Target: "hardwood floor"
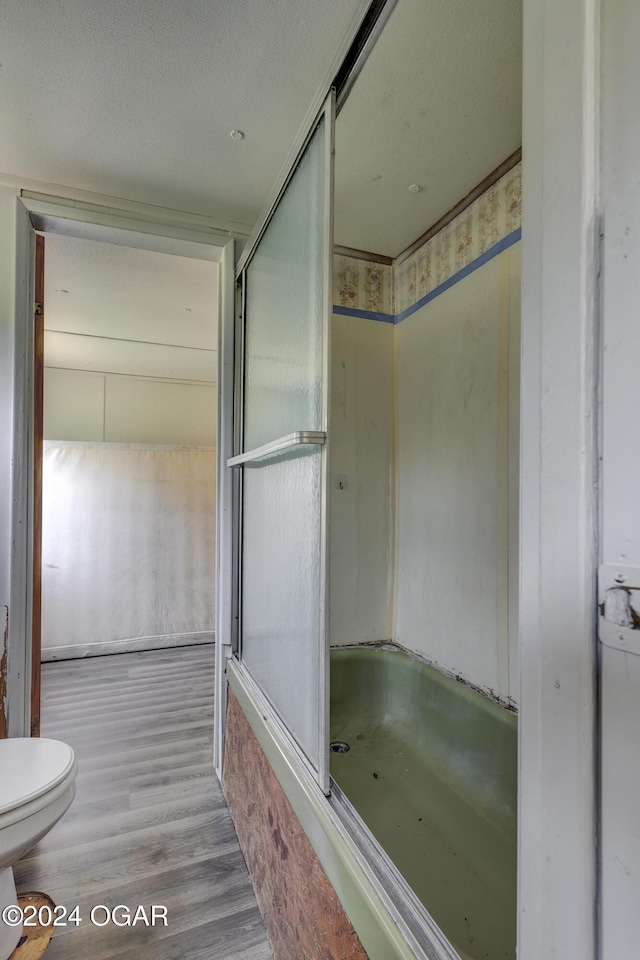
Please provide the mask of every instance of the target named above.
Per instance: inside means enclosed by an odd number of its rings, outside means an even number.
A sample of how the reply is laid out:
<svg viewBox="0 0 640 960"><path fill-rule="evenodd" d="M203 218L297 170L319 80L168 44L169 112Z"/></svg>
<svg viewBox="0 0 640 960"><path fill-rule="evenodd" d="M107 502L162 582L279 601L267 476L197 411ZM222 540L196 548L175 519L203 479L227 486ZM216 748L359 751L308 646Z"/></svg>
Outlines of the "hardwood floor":
<svg viewBox="0 0 640 960"><path fill-rule="evenodd" d="M213 697L213 649L211 645L46 663L42 668L42 736L64 740L74 748L79 766L76 797L69 810L47 836L14 868L17 890L42 890L70 910L78 903L82 924L58 929L45 955L46 960L269 960L272 956L233 825L212 765ZM168 926L95 926L90 923L91 908L97 905L127 905L133 913L137 905L166 905ZM95 912L101 923L105 911Z"/></svg>

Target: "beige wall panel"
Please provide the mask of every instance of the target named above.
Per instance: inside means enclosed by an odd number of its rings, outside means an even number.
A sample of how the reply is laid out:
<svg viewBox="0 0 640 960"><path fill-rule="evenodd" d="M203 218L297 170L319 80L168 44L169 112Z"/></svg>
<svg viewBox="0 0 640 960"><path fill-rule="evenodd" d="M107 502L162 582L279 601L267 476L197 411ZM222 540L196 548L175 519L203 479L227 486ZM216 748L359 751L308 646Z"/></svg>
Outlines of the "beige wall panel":
<svg viewBox="0 0 640 960"><path fill-rule="evenodd" d="M42 637L43 649L127 639L205 632L214 630L215 562L215 451L131 449L103 445L45 445L43 469L43 528Z"/></svg>
<svg viewBox="0 0 640 960"><path fill-rule="evenodd" d="M105 441L112 442L214 446L216 425L216 387L191 384L181 384L160 381L107 377L106 389Z"/></svg>
<svg viewBox="0 0 640 960"><path fill-rule="evenodd" d="M85 373L46 367L44 377L44 440L103 441L104 413L104 376L94 373Z"/></svg>
<svg viewBox="0 0 640 960"><path fill-rule="evenodd" d="M508 507L506 493L507 435L505 365L508 361L509 274L507 250L395 327L397 368L397 489L398 503L397 554L397 612L396 633L398 642L484 688L509 696L508 671L504 646L508 631L506 599Z"/></svg>
<svg viewBox="0 0 640 960"><path fill-rule="evenodd" d="M331 537L330 595L331 599L331 644L344 644L387 639L391 638L392 516L393 387L393 325L334 314L332 330ZM337 489L338 477L346 481L345 489Z"/></svg>

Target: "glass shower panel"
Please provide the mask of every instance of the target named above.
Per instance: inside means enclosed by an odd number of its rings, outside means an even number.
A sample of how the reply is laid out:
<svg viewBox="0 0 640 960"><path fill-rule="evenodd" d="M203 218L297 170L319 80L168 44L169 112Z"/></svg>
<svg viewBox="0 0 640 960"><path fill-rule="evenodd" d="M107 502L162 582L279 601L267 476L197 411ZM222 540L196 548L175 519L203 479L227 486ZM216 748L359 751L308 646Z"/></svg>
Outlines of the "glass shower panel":
<svg viewBox="0 0 640 960"><path fill-rule="evenodd" d="M331 208L329 198L333 104L329 102L325 109L244 271L244 299L242 433L241 451L233 460L242 467L242 538L240 576L240 656L244 667L265 694L318 775L322 788L328 789L328 744L325 733L327 713L326 695L327 645L325 629L326 560L325 551L327 453L324 447L327 425L327 377Z"/></svg>
<svg viewBox="0 0 640 960"><path fill-rule="evenodd" d="M308 757L316 768L320 746L318 742L319 714L319 684L321 636L320 605L321 577L320 525L321 493L321 451L315 448L257 466L245 465L243 485L244 513L243 564L242 654L244 662Z"/></svg>
<svg viewBox="0 0 640 960"><path fill-rule="evenodd" d="M245 390L244 394L243 453L278 438L299 430L322 431L323 313L325 198L325 125L323 120L319 123L246 271L246 304L244 370Z"/></svg>

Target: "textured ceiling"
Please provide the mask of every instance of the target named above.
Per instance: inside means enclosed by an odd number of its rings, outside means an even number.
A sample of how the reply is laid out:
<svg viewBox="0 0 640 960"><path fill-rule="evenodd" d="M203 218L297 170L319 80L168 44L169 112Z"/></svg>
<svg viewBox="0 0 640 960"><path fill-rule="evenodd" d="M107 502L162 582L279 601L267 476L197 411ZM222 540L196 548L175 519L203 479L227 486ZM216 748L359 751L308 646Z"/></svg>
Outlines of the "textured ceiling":
<svg viewBox="0 0 640 960"><path fill-rule="evenodd" d="M235 223L244 232L253 226L310 105L362 0L50 0L0 0L0 172L214 217L222 225ZM228 133L237 128L246 134L244 141L234 142Z"/></svg>
<svg viewBox="0 0 640 960"><path fill-rule="evenodd" d="M208 381L217 381L217 264L163 253L51 234L45 238L45 365L141 376Z"/></svg>
<svg viewBox="0 0 640 960"><path fill-rule="evenodd" d="M221 225L247 234L254 225L309 106L363 0L33 0L0 0L0 170L6 174L209 216ZM337 121L335 242L392 256L401 252L521 144L521 0L400 0ZM245 131L246 138L236 143L228 134L235 128ZM411 183L421 188L409 194Z"/></svg>
<svg viewBox="0 0 640 960"><path fill-rule="evenodd" d="M400 0L338 117L336 132L336 182L335 243L396 257L521 145L522 0ZM418 193L408 192L413 183L421 187Z"/></svg>

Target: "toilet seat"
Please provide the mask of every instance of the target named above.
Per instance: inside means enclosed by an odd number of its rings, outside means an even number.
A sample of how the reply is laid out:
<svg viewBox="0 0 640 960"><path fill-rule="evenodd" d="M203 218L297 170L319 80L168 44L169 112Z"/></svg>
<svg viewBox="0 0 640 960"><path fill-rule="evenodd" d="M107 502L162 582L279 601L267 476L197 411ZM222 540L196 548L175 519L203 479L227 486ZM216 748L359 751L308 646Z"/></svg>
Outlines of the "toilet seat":
<svg viewBox="0 0 640 960"><path fill-rule="evenodd" d="M68 778L75 766L74 751L66 744L59 741L43 738L11 738L0 741L0 819L14 819L4 816L47 794Z"/></svg>

